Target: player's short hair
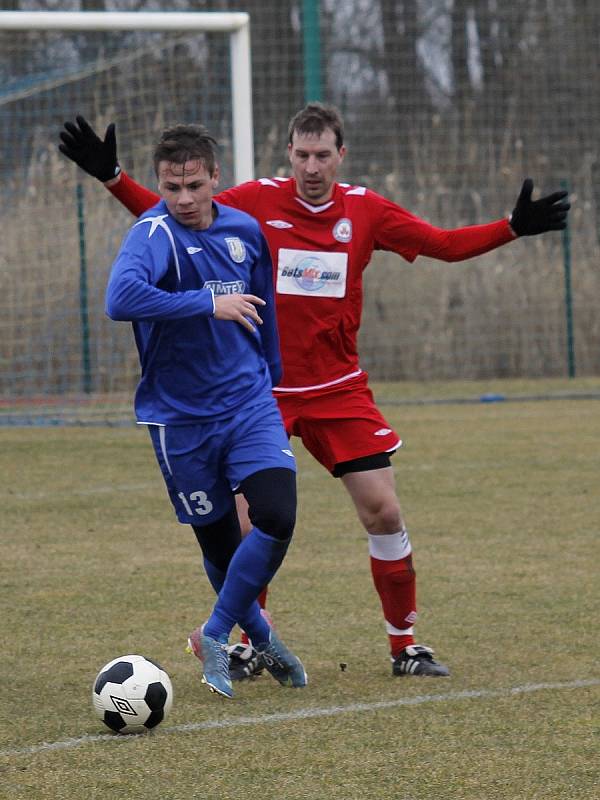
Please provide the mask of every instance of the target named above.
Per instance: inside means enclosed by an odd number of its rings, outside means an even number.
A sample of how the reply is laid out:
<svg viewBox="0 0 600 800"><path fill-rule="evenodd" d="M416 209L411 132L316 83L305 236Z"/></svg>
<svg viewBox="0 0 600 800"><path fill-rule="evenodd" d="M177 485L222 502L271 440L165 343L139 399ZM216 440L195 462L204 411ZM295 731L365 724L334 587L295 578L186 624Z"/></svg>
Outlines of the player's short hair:
<svg viewBox="0 0 600 800"><path fill-rule="evenodd" d="M343 146L344 138L343 122L339 111L335 106L314 102L308 104L303 108L290 120L288 132L288 140L291 145L294 133L301 135L322 135L326 129L330 129L334 132L336 140L336 146L338 150Z"/></svg>
<svg viewBox="0 0 600 800"><path fill-rule="evenodd" d="M153 158L155 171L158 176L159 162L166 161L177 164L183 164L187 161L201 161L210 176L214 174L217 163L217 142L202 125L194 124L177 124L163 130L161 136L154 149Z"/></svg>

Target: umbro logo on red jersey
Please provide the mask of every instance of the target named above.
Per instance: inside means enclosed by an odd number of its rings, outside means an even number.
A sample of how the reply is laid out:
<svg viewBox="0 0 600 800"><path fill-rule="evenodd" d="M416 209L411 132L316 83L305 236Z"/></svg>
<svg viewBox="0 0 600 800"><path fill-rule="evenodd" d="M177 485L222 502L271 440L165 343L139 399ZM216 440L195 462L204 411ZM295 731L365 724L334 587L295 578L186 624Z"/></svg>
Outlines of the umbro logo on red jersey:
<svg viewBox="0 0 600 800"><path fill-rule="evenodd" d="M292 228L293 224L290 223L283 220L276 219L272 220L266 220L266 224L272 227L279 229L285 229Z"/></svg>

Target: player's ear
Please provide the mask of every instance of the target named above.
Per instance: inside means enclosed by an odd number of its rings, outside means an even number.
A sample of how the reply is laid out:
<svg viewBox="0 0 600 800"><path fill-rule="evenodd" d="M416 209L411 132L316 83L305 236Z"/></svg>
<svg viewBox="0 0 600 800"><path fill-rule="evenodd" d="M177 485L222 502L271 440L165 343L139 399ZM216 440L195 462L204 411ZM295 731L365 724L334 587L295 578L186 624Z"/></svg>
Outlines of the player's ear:
<svg viewBox="0 0 600 800"><path fill-rule="evenodd" d="M347 150L346 145L342 145L339 149L338 151L340 159L340 163L342 162L346 154Z"/></svg>
<svg viewBox="0 0 600 800"><path fill-rule="evenodd" d="M220 173L219 165L217 164L216 163L213 173L211 177L212 188L215 189L217 188L219 183Z"/></svg>

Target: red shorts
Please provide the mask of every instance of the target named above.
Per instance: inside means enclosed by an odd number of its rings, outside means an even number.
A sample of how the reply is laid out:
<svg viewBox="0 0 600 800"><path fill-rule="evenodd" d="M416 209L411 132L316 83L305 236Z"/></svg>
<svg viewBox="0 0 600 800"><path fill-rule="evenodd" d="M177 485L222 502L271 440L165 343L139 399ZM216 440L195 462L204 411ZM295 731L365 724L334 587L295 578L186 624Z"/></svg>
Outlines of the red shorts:
<svg viewBox="0 0 600 800"><path fill-rule="evenodd" d="M367 374L363 373L357 377L332 387L300 393L284 393L274 392L289 436L298 436L315 459L331 472L338 463L396 450L402 443L397 433L393 430L375 405L373 396L367 384Z"/></svg>

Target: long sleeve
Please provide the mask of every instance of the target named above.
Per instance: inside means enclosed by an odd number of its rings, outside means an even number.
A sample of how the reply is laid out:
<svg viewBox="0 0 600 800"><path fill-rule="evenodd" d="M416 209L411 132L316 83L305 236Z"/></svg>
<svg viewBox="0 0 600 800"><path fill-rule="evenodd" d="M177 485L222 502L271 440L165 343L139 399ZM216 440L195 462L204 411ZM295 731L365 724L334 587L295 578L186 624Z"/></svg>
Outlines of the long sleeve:
<svg viewBox="0 0 600 800"><path fill-rule="evenodd" d="M134 181L128 174L121 170L120 176L120 180L112 186L107 187L108 191L126 207L133 215L137 217L153 206L159 201L160 197L155 193Z"/></svg>
<svg viewBox="0 0 600 800"><path fill-rule="evenodd" d="M446 230L430 226L428 234L420 250L421 255L449 262L462 261L483 254L515 240L516 236L510 227L507 219L503 219L485 224L460 228L452 230Z"/></svg>
<svg viewBox="0 0 600 800"><path fill-rule="evenodd" d="M133 266L116 262L110 277L106 294L106 314L115 321L156 321L172 319L179 319L195 315L213 316L214 311L214 298L211 289L194 290L176 293L167 292L149 284L140 277Z"/></svg>
<svg viewBox="0 0 600 800"><path fill-rule="evenodd" d="M417 256L421 255L449 262L462 261L485 253L514 240L516 236L512 230L507 219L502 219L485 224L469 226L453 229L443 229L435 226L378 194L367 190L366 197L370 217L374 221L374 248L395 252L412 262Z"/></svg>
<svg viewBox="0 0 600 800"><path fill-rule="evenodd" d="M106 292L106 313L111 319L121 321L155 321L184 318L195 315L213 316L214 310L214 296L210 288L184 291L167 291L157 285L166 276L168 271L175 272L174 260L176 256L173 251L170 239L161 228L160 217L138 223L129 233L113 265ZM154 220L160 220L153 226Z"/></svg>

